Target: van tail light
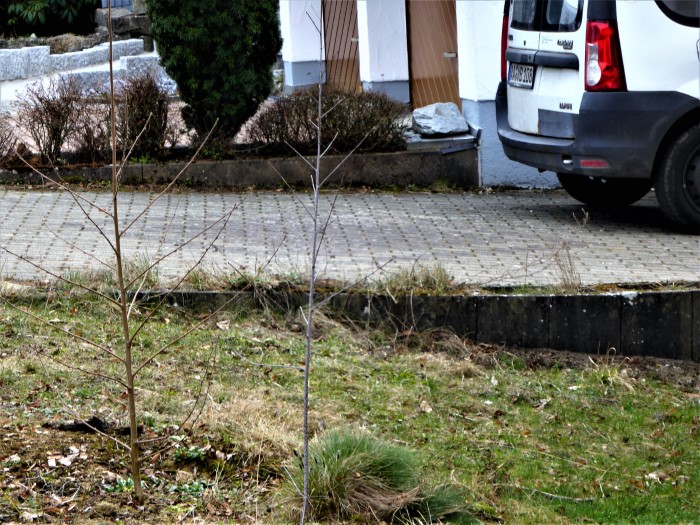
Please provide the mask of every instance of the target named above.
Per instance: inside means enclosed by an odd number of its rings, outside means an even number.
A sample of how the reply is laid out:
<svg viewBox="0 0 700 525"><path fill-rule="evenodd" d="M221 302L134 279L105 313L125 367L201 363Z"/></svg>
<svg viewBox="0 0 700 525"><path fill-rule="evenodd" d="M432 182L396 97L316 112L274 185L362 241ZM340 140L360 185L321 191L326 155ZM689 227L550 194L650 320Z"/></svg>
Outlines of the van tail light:
<svg viewBox="0 0 700 525"><path fill-rule="evenodd" d="M510 2L506 1L506 7L504 13L502 24L501 47L501 80L506 82L507 74L507 62L505 56L508 44L509 18L509 13L508 6Z"/></svg>
<svg viewBox="0 0 700 525"><path fill-rule="evenodd" d="M589 91L626 91L626 85L620 47L619 35L614 21L589 21L587 25L586 38L586 56L585 89Z"/></svg>

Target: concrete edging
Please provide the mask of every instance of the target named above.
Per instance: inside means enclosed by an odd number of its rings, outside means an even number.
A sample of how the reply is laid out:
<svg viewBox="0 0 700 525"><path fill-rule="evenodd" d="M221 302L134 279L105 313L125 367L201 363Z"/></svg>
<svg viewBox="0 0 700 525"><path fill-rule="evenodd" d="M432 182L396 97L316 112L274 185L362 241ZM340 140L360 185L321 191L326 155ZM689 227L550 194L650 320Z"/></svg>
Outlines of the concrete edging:
<svg viewBox="0 0 700 525"><path fill-rule="evenodd" d="M388 324L401 331L412 329L421 330L446 329L477 342L528 348L548 348L603 355L613 347L617 356L645 356L700 361L700 290L660 292L628 292L612 294L550 295L405 296L394 299L389 296L357 293L341 293L329 300L328 307L332 313L358 323L374 325ZM302 292L274 290L249 292L175 292L168 297L171 304L195 310L212 311L230 301L238 307L270 307L283 311L294 311L306 304L306 294Z"/></svg>
<svg viewBox="0 0 700 525"><path fill-rule="evenodd" d="M479 187L478 150L474 143L456 151L452 148L386 153L360 153L349 156L327 184L332 187L345 186L363 186L404 188L412 185L427 187L438 181L443 181L453 187L465 189ZM283 158L226 160L222 161L194 161L181 177L179 185L196 188L225 188L236 189L285 187L285 182L291 186L310 186L310 169L301 159L294 157ZM186 163L168 163L164 164L127 164L122 175L123 184L130 185L168 184L185 168ZM47 171L51 176L67 182L106 182L111 180L112 167L107 166L94 168L62 169ZM35 173L0 170L0 183L42 184L41 177ZM322 173L329 174L344 160L344 156L336 155L322 158Z"/></svg>

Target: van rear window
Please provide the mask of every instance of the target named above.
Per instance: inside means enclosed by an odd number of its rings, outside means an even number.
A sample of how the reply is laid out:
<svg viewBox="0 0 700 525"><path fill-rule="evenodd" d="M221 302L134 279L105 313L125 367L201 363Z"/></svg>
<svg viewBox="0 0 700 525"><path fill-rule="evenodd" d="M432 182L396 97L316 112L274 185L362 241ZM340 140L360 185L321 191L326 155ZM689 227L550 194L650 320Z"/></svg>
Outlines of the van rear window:
<svg viewBox="0 0 700 525"><path fill-rule="evenodd" d="M583 8L583 0L513 0L511 28L532 31L559 32L572 32L578 30L581 24Z"/></svg>
<svg viewBox="0 0 700 525"><path fill-rule="evenodd" d="M700 0L656 0L657 4L664 13L667 16L678 23L692 27L700 27Z"/></svg>

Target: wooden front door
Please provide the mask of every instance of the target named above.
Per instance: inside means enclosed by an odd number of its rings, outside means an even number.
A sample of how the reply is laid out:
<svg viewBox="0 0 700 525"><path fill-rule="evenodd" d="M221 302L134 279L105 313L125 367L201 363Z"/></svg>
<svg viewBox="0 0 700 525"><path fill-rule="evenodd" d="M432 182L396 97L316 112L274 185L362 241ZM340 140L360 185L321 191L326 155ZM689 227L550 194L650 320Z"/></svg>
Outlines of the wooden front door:
<svg viewBox="0 0 700 525"><path fill-rule="evenodd" d="M349 91L361 91L361 85L359 71L359 62L357 16L356 0L323 0L322 5L325 35L324 39L326 62L326 84Z"/></svg>
<svg viewBox="0 0 700 525"><path fill-rule="evenodd" d="M407 0L407 15L409 39L409 57L411 85L411 103L414 108L422 107L437 102L454 102L461 108L458 85L457 37L456 30L456 0Z"/></svg>

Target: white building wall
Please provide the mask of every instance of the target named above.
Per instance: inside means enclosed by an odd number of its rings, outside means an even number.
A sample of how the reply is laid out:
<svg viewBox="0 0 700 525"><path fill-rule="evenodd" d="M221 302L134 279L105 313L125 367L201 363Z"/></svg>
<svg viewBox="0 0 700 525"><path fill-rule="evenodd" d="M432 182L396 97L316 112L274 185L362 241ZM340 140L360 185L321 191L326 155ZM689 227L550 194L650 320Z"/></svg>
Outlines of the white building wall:
<svg viewBox="0 0 700 525"><path fill-rule="evenodd" d="M282 52L285 74L285 90L291 91L297 88L319 83L319 75L326 69L323 63L325 57L319 31L322 26L321 11L321 0L280 0L280 25L283 41Z"/></svg>
<svg viewBox="0 0 700 525"><path fill-rule="evenodd" d="M406 19L406 0L357 0L360 74L364 89L383 91L395 98L407 103L410 101L408 49L408 41Z"/></svg>

